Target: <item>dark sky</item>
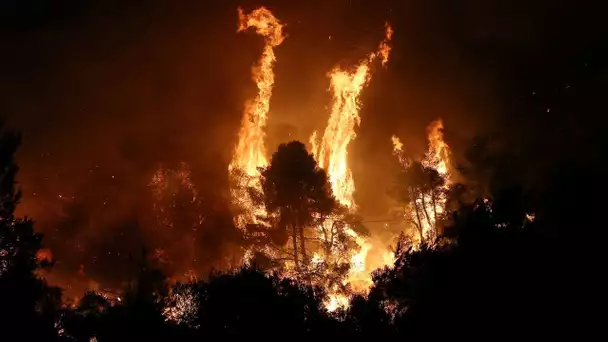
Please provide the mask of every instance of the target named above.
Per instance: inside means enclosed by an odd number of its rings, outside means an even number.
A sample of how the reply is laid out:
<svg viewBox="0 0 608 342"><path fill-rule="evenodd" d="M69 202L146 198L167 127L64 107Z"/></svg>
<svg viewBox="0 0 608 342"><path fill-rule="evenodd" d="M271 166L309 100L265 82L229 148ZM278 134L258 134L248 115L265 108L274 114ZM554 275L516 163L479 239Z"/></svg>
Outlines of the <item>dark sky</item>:
<svg viewBox="0 0 608 342"><path fill-rule="evenodd" d="M383 199L395 161L391 154L390 135L398 134L411 154L425 151L425 126L438 116L444 119L448 140L456 156L460 155L473 136L497 132L518 149L539 152L556 148L565 128L576 127L583 133L601 126L594 118L606 111L596 106L606 83L605 51L607 33L604 17L593 1L537 0L494 0L256 1L227 1L5 0L0 3L0 112L11 127L23 132L23 145L19 153L24 201L20 211L34 217L48 233L65 242L66 259L74 245L93 245L101 251L119 244L105 231L132 219L142 200L140 195L158 164L175 165L182 160L191 165L197 186L208 203L225 195L227 163L234 145L244 101L255 93L249 70L260 54L261 40L256 34L236 34L236 6L250 10L259 5L267 5L286 25L287 40L277 49L276 83L271 105L268 148L273 150L283 140L297 138L307 142L311 131L324 129L329 98L326 74L335 64L351 65L371 51L382 37L384 21L390 22L395 31L392 56L387 70L377 69L362 96L362 124L350 153L361 209L373 216L381 216L386 208ZM84 224L82 220L69 229L56 224L57 217L74 213L103 223ZM111 197L111 208L100 212L97 207Z"/></svg>

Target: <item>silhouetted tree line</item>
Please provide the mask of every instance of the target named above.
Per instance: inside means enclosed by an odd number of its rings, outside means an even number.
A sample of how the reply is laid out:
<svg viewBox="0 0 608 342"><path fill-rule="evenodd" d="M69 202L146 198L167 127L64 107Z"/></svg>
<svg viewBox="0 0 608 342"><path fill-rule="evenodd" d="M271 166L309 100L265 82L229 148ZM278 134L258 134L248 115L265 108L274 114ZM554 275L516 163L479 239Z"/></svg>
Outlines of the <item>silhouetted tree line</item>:
<svg viewBox="0 0 608 342"><path fill-rule="evenodd" d="M111 299L94 292L87 292L75 307L61 306L61 289L48 286L36 271L51 265L37 257L42 245L42 236L36 233L32 220L16 218L13 213L21 195L14 180L18 169L13 158L21 139L18 134L4 131L0 138L0 341L197 341L233 337L276 339L298 339L337 336L352 338L467 338L476 337L488 339L563 336L570 332L576 332L583 317L578 301L590 295L578 291L585 288L586 277L577 270L563 265L577 265L583 246L567 244L569 235L556 236L548 225L554 213L546 209L535 212L523 186L510 183L502 188L497 184L485 185L483 196L471 196L471 190L454 191L450 200L458 204L442 234L415 250L403 235L395 249L396 259L394 265L376 271L373 276L374 284L368 296L353 296L349 309L328 313L322 305L327 296L324 289L261 271L255 264L232 272L211 274L207 280L172 286L146 254L142 254L139 271L119 299ZM275 194L266 205L279 211L283 229L302 240L302 246L293 245L294 255L300 249L302 263L306 261L302 223L312 220L309 208L332 208L325 175L319 171L299 143L291 143L280 148L293 150L299 160L315 171L306 185L295 180L303 166L282 160L264 171L265 189ZM492 163L481 164L473 159L468 171L491 173ZM291 197L277 188L282 182L294 190ZM478 155L485 153L477 143L473 148ZM283 168L288 176L276 174Z"/></svg>

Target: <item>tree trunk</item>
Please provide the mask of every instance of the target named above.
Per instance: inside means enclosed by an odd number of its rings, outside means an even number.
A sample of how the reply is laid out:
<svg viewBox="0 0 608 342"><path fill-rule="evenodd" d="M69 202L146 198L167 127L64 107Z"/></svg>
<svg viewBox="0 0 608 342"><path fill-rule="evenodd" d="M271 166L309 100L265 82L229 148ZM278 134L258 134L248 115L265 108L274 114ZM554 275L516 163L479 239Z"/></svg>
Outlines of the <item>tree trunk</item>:
<svg viewBox="0 0 608 342"><path fill-rule="evenodd" d="M435 223L437 222L437 218L436 201L435 190L433 187L431 190L431 196L433 208L434 217Z"/></svg>
<svg viewBox="0 0 608 342"><path fill-rule="evenodd" d="M424 192L421 191L420 194L421 194L422 208L430 228L434 229L434 225L432 221L431 220L430 215L426 207L426 204Z"/></svg>
<svg viewBox="0 0 608 342"><path fill-rule="evenodd" d="M330 229L328 235L325 225L327 221L322 223L324 234L324 242L323 240L324 252L325 260L328 261L331 254L331 247L333 246L334 232L335 221L332 221Z"/></svg>
<svg viewBox="0 0 608 342"><path fill-rule="evenodd" d="M413 189L410 186L410 191L412 196L414 207L418 223L418 230L420 237L420 241L422 242L424 241L423 230L422 222L420 216L417 202L416 201L417 197Z"/></svg>
<svg viewBox="0 0 608 342"><path fill-rule="evenodd" d="M329 247L329 238L326 226L324 221L321 225L322 230L323 234L323 239L322 244L325 255L327 258Z"/></svg>
<svg viewBox="0 0 608 342"><path fill-rule="evenodd" d="M426 207L426 203L424 199L424 194L422 194L422 201L425 215L426 215L428 223L429 223L429 228L430 228L433 235L432 236L433 239L436 235L436 222L435 220L431 221L431 218L429 213Z"/></svg>
<svg viewBox="0 0 608 342"><path fill-rule="evenodd" d="M300 225L299 226L299 221L297 215L296 217L296 225L300 227L298 227L300 238L300 242L302 258L302 262L305 266L307 263L307 258L305 246L304 231L304 227Z"/></svg>
<svg viewBox="0 0 608 342"><path fill-rule="evenodd" d="M297 227L295 223L292 223L292 236L294 255L294 261L296 270L299 270L298 251L297 240Z"/></svg>

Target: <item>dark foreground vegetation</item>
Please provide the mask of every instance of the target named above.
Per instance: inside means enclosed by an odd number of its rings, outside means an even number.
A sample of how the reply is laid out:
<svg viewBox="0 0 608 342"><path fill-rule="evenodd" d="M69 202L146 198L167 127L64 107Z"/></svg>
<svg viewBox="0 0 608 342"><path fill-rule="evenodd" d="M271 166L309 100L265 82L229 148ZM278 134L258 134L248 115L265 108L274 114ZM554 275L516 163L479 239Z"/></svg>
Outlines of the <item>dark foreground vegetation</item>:
<svg viewBox="0 0 608 342"><path fill-rule="evenodd" d="M588 235L580 233L580 223L589 219L591 207L565 202L569 195L556 196L555 189L574 190L582 170L571 165L555 172L549 185L532 191L501 176L511 174L497 168L484 188L491 193L490 201L479 198L460 202L442 236L414 252L403 238L396 248L396 264L375 273L373 287L368 297L354 297L348 310L330 314L323 309L324 290L259 272L252 266L229 273L214 274L205 281L181 284L170 289L167 278L142 256L140 271L119 301L109 299L93 292L86 293L76 307L61 306L61 289L48 286L37 274L38 269L53 266L37 257L42 245L42 236L36 233L33 221L14 217L13 213L20 197L15 180L17 169L13 157L20 140L19 135L3 131L0 143L0 341L125 341L151 340L168 341L197 341L229 337L276 339L341 336L346 337L466 338L477 337L489 339L561 336L574 332L579 335L585 331L581 323L590 323L581 304L593 299L588 273L593 257L587 252L591 247ZM181 312L177 320L167 320L166 306L177 307ZM478 142L472 149L472 155L481 156L484 144ZM533 208L535 216L532 221L528 215ZM495 166L486 164L486 171Z"/></svg>

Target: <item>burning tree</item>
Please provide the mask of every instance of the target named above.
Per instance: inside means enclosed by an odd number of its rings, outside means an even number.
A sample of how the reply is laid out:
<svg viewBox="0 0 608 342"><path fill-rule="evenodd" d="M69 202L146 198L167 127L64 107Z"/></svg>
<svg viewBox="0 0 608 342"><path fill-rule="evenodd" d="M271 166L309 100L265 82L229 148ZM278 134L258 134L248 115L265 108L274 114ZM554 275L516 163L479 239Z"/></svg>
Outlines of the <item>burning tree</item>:
<svg viewBox="0 0 608 342"><path fill-rule="evenodd" d="M235 218L235 225L244 230L249 223L259 224L257 218L266 215L262 207L258 206L249 188L254 188L257 192L261 192L258 168L267 166L265 142L265 129L270 108L270 100L275 78L273 69L276 59L274 48L280 45L285 38L281 22L267 8L261 7L246 15L239 7L238 12L239 23L238 28L238 33L251 28L255 29L256 33L264 37L264 47L258 63L252 68L252 77L258 89L258 94L252 99L246 103L241 124L238 142L228 169L231 180L231 194L232 200L239 208L238 214Z"/></svg>
<svg viewBox="0 0 608 342"><path fill-rule="evenodd" d="M441 216L444 211L442 207L441 199L445 197L445 179L434 169L423 165L419 162L413 162L400 173L397 184L394 186L393 196L401 206L403 218L409 223L414 226L419 236L420 241L424 241L428 239L433 239L437 233L437 222L441 220Z"/></svg>
<svg viewBox="0 0 608 342"><path fill-rule="evenodd" d="M287 235L291 232L291 240L293 247L293 259L296 269L300 269L300 261L306 265L311 260L306 247L305 227L310 227L334 212L339 207L332 194L331 186L324 170L319 168L313 155L308 153L305 147L301 142L294 141L279 146L278 151L273 154L270 165L261 171L261 180L265 206L269 214L276 218L276 229L279 234L283 233Z"/></svg>
<svg viewBox="0 0 608 342"><path fill-rule="evenodd" d="M404 156L403 145L397 137L392 137L394 152L403 168L391 193L392 197L396 200L400 208L400 214L406 223L416 229L420 243L436 238L438 234L438 223L444 219L450 182L450 173L448 169L450 160L449 155L449 148L443 138L443 125L441 120L435 120L428 127L429 150L421 161L414 161Z"/></svg>

